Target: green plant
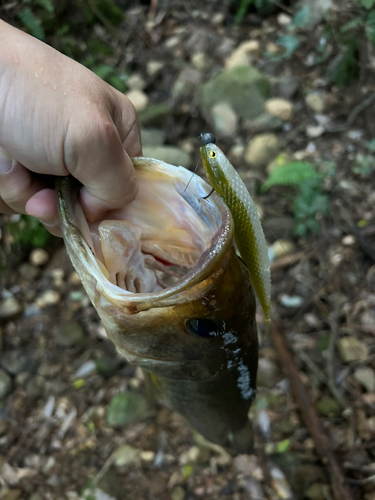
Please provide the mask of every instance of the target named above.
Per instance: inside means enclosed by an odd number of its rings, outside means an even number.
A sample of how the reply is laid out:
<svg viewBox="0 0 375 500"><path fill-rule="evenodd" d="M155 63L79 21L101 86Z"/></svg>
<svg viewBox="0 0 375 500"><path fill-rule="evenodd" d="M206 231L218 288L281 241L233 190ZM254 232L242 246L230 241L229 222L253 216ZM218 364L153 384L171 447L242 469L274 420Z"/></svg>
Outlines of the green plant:
<svg viewBox="0 0 375 500"><path fill-rule="evenodd" d="M229 0L229 4L235 9L234 23L238 25L240 24L252 6L255 10L261 14L266 14L270 12L274 9L275 3L273 0Z"/></svg>
<svg viewBox="0 0 375 500"><path fill-rule="evenodd" d="M320 228L319 218L328 214L328 196L322 190L322 184L325 178L329 173L330 165L324 165L326 172L318 172L311 162L294 161L278 167L271 172L267 180L262 187L263 193L275 185L290 186L294 188L293 199L293 212L296 223L295 229L295 233L300 236L305 236L310 232L317 233Z"/></svg>
<svg viewBox="0 0 375 500"><path fill-rule="evenodd" d="M19 244L22 247L29 247L42 248L46 246L50 240L51 235L40 222L40 221L33 217L25 215L21 215L17 221L10 222L8 225L8 229L13 238L14 242Z"/></svg>

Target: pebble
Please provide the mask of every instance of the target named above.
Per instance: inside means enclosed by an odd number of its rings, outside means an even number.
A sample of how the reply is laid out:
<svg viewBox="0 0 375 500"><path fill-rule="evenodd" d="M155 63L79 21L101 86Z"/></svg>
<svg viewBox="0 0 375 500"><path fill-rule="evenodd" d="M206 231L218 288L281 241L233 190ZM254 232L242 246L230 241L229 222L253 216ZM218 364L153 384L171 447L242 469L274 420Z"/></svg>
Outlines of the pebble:
<svg viewBox="0 0 375 500"><path fill-rule="evenodd" d="M146 71L149 76L153 76L157 73L164 67L164 63L159 61L149 61L146 66Z"/></svg>
<svg viewBox="0 0 375 500"><path fill-rule="evenodd" d="M306 128L306 132L309 137L314 138L320 137L324 132L325 131L325 127L322 125L314 125L312 126L307 126Z"/></svg>
<svg viewBox="0 0 375 500"><path fill-rule="evenodd" d="M337 343L340 356L341 360L345 363L360 361L364 360L368 355L368 347L364 342L360 341L354 336L349 336L338 339Z"/></svg>
<svg viewBox="0 0 375 500"><path fill-rule="evenodd" d="M228 156L229 156L237 160L241 159L243 157L245 149L245 145L242 143L238 143L231 147L231 148L229 151Z"/></svg>
<svg viewBox="0 0 375 500"><path fill-rule="evenodd" d="M142 461L149 463L153 462L155 458L155 454L153 451L149 450L145 450L140 453L140 457Z"/></svg>
<svg viewBox="0 0 375 500"><path fill-rule="evenodd" d="M29 259L31 264L37 267L39 267L45 265L49 260L49 254L44 249L40 248L35 248L30 254Z"/></svg>
<svg viewBox="0 0 375 500"><path fill-rule="evenodd" d="M54 285L59 288L63 286L64 282L64 275L65 273L63 269L61 268L56 268L51 270L51 275L53 279Z"/></svg>
<svg viewBox="0 0 375 500"><path fill-rule="evenodd" d="M38 268L28 263L23 263L18 269L20 274L22 278L28 281L32 281L39 275L40 271Z"/></svg>
<svg viewBox="0 0 375 500"><path fill-rule="evenodd" d="M129 445L125 444L116 450L115 455L114 464L118 467L122 467L127 465L138 464L141 460L141 452L140 450Z"/></svg>
<svg viewBox="0 0 375 500"><path fill-rule="evenodd" d="M21 351L17 349L13 349L6 352L2 357L0 364L8 373L12 375L16 375L23 371L28 359L24 354L23 356Z"/></svg>
<svg viewBox="0 0 375 500"><path fill-rule="evenodd" d="M47 290L40 296L36 299L35 304L37 307L42 308L55 305L59 303L61 299L60 295L57 291L53 290Z"/></svg>
<svg viewBox="0 0 375 500"><path fill-rule="evenodd" d="M214 106L211 111L212 115L214 131L215 131L216 135L226 137L234 135L236 133L238 126L238 118L236 114L233 110L228 104L224 103L219 103Z"/></svg>
<svg viewBox="0 0 375 500"><path fill-rule="evenodd" d="M16 316L21 313L23 309L21 305L14 296L10 296L0 301L0 319L10 319Z"/></svg>
<svg viewBox="0 0 375 500"><path fill-rule="evenodd" d="M284 75L280 77L275 85L276 94L286 99L291 99L296 93L300 86L299 79L294 75Z"/></svg>
<svg viewBox="0 0 375 500"><path fill-rule="evenodd" d="M308 94L307 94L305 98L306 103L310 109L311 109L317 113L321 113L324 112L325 106L325 100L323 94L319 92L312 92Z"/></svg>
<svg viewBox="0 0 375 500"><path fill-rule="evenodd" d="M0 369L0 400L2 400L7 394L10 390L12 385L12 381L9 375L2 369Z"/></svg>
<svg viewBox="0 0 375 500"><path fill-rule="evenodd" d="M77 272L75 270L74 273L73 271L69 277L69 282L70 284L75 286L81 284L81 281L79 276Z"/></svg>
<svg viewBox="0 0 375 500"><path fill-rule="evenodd" d="M269 42L266 47L266 51L270 54L272 55L276 55L279 54L281 49L280 48L277 44L273 42Z"/></svg>
<svg viewBox="0 0 375 500"><path fill-rule="evenodd" d="M271 159L276 153L278 149L279 145L279 141L278 137L274 134L268 133L260 134L255 136L248 147L245 152L245 161L249 164L257 167L261 166Z"/></svg>
<svg viewBox="0 0 375 500"><path fill-rule="evenodd" d="M362 367L364 368L360 368L356 369L353 375L355 380L363 386L369 393L374 392L375 392L375 372L372 368L368 367Z"/></svg>
<svg viewBox="0 0 375 500"><path fill-rule="evenodd" d="M355 244L356 242L356 240L354 236L352 235L347 235L342 238L342 244L346 246L351 246Z"/></svg>
<svg viewBox="0 0 375 500"><path fill-rule="evenodd" d="M277 17L277 21L279 25L283 27L288 26L292 23L292 17L284 13L280 13Z"/></svg>
<svg viewBox="0 0 375 500"><path fill-rule="evenodd" d="M195 52L191 57L191 62L194 67L199 70L204 70L207 66L208 63L206 54L203 52Z"/></svg>
<svg viewBox="0 0 375 500"><path fill-rule="evenodd" d="M265 104L265 108L268 113L281 119L284 121L288 121L292 119L293 115L293 106L291 102L285 99L279 98L273 98L267 100Z"/></svg>
<svg viewBox="0 0 375 500"><path fill-rule="evenodd" d="M181 486L177 486L172 490L171 495L171 500L184 500L185 496L185 491L183 487Z"/></svg>
<svg viewBox="0 0 375 500"><path fill-rule="evenodd" d="M291 296L287 294L283 293L285 294L280 294L280 295L279 299L281 304L286 307L297 307L301 306L303 302L303 298L302 297L297 295Z"/></svg>
<svg viewBox="0 0 375 500"><path fill-rule="evenodd" d="M270 260L273 260L283 256L291 254L294 251L295 247L294 243L290 240L284 239L280 239L273 243L269 249L269 252Z"/></svg>
<svg viewBox="0 0 375 500"><path fill-rule="evenodd" d="M75 373L73 378L82 378L86 377L96 371L96 363L92 360L90 360L82 364Z"/></svg>
<svg viewBox="0 0 375 500"><path fill-rule="evenodd" d="M200 448L197 446L192 446L189 450L181 454L179 458L179 461L181 465L186 465L190 463L196 463L199 459L201 452Z"/></svg>
<svg viewBox="0 0 375 500"><path fill-rule="evenodd" d="M135 90L130 90L126 95L135 107L136 111L140 111L146 108L149 101L148 97L147 96L143 91L138 89L133 89Z"/></svg>
<svg viewBox="0 0 375 500"><path fill-rule="evenodd" d="M71 322L60 325L55 328L55 342L59 345L63 347L72 347L80 343L84 340L85 336L84 331L81 325L77 322Z"/></svg>
<svg viewBox="0 0 375 500"><path fill-rule="evenodd" d="M250 60L253 58L258 58L260 54L260 45L259 41L255 40L250 40L240 44L232 53L226 60L225 65L227 69L230 69L239 66L250 66Z"/></svg>
<svg viewBox="0 0 375 500"><path fill-rule="evenodd" d="M129 77L126 81L126 83L127 87L131 90L143 90L146 86L146 82L142 76L136 73L135 73Z"/></svg>

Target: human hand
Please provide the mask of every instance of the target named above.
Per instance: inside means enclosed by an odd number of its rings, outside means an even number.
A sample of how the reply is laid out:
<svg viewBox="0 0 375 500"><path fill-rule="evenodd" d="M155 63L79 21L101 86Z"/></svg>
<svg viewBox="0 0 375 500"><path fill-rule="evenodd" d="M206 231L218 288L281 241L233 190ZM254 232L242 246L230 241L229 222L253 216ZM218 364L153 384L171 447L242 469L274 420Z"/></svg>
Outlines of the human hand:
<svg viewBox="0 0 375 500"><path fill-rule="evenodd" d="M71 174L83 184L80 200L88 220L93 221L104 215L106 211L130 202L135 198L137 188L133 165L130 158L141 154L141 143L135 109L129 100L86 68L36 39L0 21L0 213L26 213L36 217L54 234L60 234L54 191L40 174L58 176Z"/></svg>

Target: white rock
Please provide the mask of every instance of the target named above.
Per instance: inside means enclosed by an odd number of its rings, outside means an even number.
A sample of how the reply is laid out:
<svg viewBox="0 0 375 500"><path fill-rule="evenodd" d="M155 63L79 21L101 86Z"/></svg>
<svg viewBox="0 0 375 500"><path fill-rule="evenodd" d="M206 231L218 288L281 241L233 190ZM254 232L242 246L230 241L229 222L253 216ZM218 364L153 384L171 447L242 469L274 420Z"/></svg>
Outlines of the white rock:
<svg viewBox="0 0 375 500"><path fill-rule="evenodd" d="M286 255L290 255L294 250L295 247L293 242L290 240L284 239L280 239L273 243L274 244L270 247L269 252L274 260L278 258Z"/></svg>
<svg viewBox="0 0 375 500"><path fill-rule="evenodd" d="M115 462L114 462L117 467L121 467L139 462L141 458L140 456L141 450L125 444L117 449L115 453Z"/></svg>
<svg viewBox="0 0 375 500"><path fill-rule="evenodd" d="M35 304L40 308L42 308L58 304L59 303L61 298L60 295L57 291L53 290L46 290L41 296L36 299Z"/></svg>
<svg viewBox="0 0 375 500"><path fill-rule="evenodd" d="M48 261L49 259L49 255L44 249L40 248L35 248L30 254L29 259L32 265L36 266L37 267L45 265Z"/></svg>
<svg viewBox="0 0 375 500"><path fill-rule="evenodd" d="M146 71L149 76L153 76L157 73L164 67L164 63L160 61L149 61L146 66Z"/></svg>
<svg viewBox="0 0 375 500"><path fill-rule="evenodd" d="M355 244L356 242L356 240L354 236L352 235L347 235L342 238L342 244L346 246L351 246Z"/></svg>
<svg viewBox="0 0 375 500"><path fill-rule="evenodd" d="M181 454L179 458L180 463L181 465L185 465L189 463L196 463L198 460L201 454L200 448L197 446L192 446L188 451Z"/></svg>
<svg viewBox="0 0 375 500"><path fill-rule="evenodd" d="M237 131L238 123L238 118L236 114L230 106L226 103L219 103L213 107L211 111L213 122L213 126L216 133L220 136L231 136Z"/></svg>
<svg viewBox="0 0 375 500"><path fill-rule="evenodd" d="M12 318L18 314L22 312L22 307L15 297L11 296L10 296L3 299L5 300L0 301L0 319L8 319Z"/></svg>
<svg viewBox="0 0 375 500"><path fill-rule="evenodd" d="M244 153L245 149L245 145L242 143L238 143L231 147L229 154L230 156L235 158L236 159L241 159Z"/></svg>
<svg viewBox="0 0 375 500"><path fill-rule="evenodd" d="M82 282L81 281L77 272L75 271L73 271L69 277L69 283L72 285L78 285Z"/></svg>
<svg viewBox="0 0 375 500"><path fill-rule="evenodd" d="M272 55L276 55L279 54L281 49L280 48L276 43L272 42L271 42L267 44L266 49L267 52Z"/></svg>
<svg viewBox="0 0 375 500"><path fill-rule="evenodd" d="M205 53L203 52L196 52L191 56L191 60L192 64L195 68L199 70L203 70L207 65L207 57Z"/></svg>
<svg viewBox="0 0 375 500"><path fill-rule="evenodd" d="M266 101L265 106L266 111L270 114L279 118L285 121L291 120L293 113L293 107L292 103L284 99L280 98L273 98Z"/></svg>
<svg viewBox="0 0 375 500"><path fill-rule="evenodd" d="M288 15L284 13L280 13L277 17L277 21L280 26L287 26L291 24L292 20L291 16Z"/></svg>
<svg viewBox="0 0 375 500"><path fill-rule="evenodd" d="M364 368L359 368L355 370L354 375L355 380L361 384L369 393L374 392L375 392L375 373L373 369L369 367L362 367Z"/></svg>
<svg viewBox="0 0 375 500"><path fill-rule="evenodd" d="M321 113L324 111L325 107L325 100L323 95L319 92L310 92L310 93L306 95L305 99L306 103L311 109L317 113Z"/></svg>
<svg viewBox="0 0 375 500"><path fill-rule="evenodd" d="M255 136L250 144L247 148L245 152L245 160L249 165L260 166L264 164L272 158L277 152L279 145L279 141L278 137L274 134L268 133L263 134L259 134Z"/></svg>
<svg viewBox="0 0 375 500"><path fill-rule="evenodd" d="M155 458L155 454L153 451L149 450L145 450L140 453L140 457L142 461L150 463L151 461L152 463Z"/></svg>
<svg viewBox="0 0 375 500"><path fill-rule="evenodd" d="M312 138L316 138L321 136L324 132L325 131L325 127L321 125L316 125L318 126L307 126L306 129L307 135Z"/></svg>
<svg viewBox="0 0 375 500"><path fill-rule="evenodd" d="M61 268L56 268L52 270L51 271L51 275L53 279L54 285L59 288L64 285L64 275L65 273L63 269Z"/></svg>
<svg viewBox="0 0 375 500"><path fill-rule="evenodd" d="M239 66L249 66L251 59L259 58L260 52L260 45L259 41L255 40L248 40L248 41L241 43L232 53L227 59L225 63L226 68L229 69Z"/></svg>
<svg viewBox="0 0 375 500"><path fill-rule="evenodd" d="M126 84L130 90L142 90L146 87L146 82L141 75L140 75L136 73L132 75L126 80Z"/></svg>
<svg viewBox="0 0 375 500"><path fill-rule="evenodd" d="M354 336L341 337L343 338L338 339L338 349L341 359L344 363L348 363L358 361L363 361L368 355L368 347L364 342L360 341Z"/></svg>
<svg viewBox="0 0 375 500"><path fill-rule="evenodd" d="M141 110L145 109L149 101L147 96L144 92L140 90L135 89L133 90L132 90L126 94L129 99L132 103L137 111L141 111Z"/></svg>

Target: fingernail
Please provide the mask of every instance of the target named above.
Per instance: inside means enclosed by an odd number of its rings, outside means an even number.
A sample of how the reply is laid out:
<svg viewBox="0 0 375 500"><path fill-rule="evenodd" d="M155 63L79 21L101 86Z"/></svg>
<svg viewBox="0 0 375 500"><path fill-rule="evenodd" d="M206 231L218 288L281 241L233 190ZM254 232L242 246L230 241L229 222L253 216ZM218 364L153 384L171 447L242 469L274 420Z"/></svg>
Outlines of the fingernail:
<svg viewBox="0 0 375 500"><path fill-rule="evenodd" d="M0 151L0 174L4 174L11 170L12 166L12 160L6 156L3 152L4 151Z"/></svg>

